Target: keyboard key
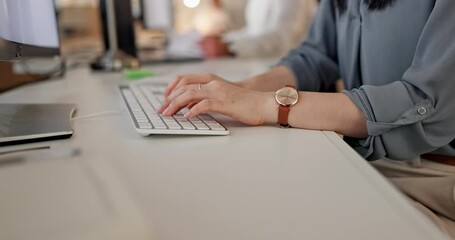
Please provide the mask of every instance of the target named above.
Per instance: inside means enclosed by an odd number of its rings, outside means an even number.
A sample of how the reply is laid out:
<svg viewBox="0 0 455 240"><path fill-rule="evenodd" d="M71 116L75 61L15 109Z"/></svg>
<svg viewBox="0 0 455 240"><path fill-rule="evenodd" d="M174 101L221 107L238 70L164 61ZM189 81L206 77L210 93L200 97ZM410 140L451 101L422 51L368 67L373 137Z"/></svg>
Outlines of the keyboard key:
<svg viewBox="0 0 455 240"><path fill-rule="evenodd" d="M158 125L154 126L154 130L155 129L161 130L168 129L168 127L164 125Z"/></svg>
<svg viewBox="0 0 455 240"><path fill-rule="evenodd" d="M226 130L224 127L220 126L211 126L211 128L210 126L211 130L216 131L222 131Z"/></svg>
<svg viewBox="0 0 455 240"><path fill-rule="evenodd" d="M136 121L139 123L149 123L149 121L145 119L137 119Z"/></svg>
<svg viewBox="0 0 455 240"><path fill-rule="evenodd" d="M206 125L200 120L194 120L196 121L190 120L194 125L197 125L201 124Z"/></svg>
<svg viewBox="0 0 455 240"><path fill-rule="evenodd" d="M196 127L194 125L190 124L182 124L182 128L186 130L196 130Z"/></svg>
<svg viewBox="0 0 455 240"><path fill-rule="evenodd" d="M156 120L154 120L150 122L155 126L166 126L166 124L164 122Z"/></svg>
<svg viewBox="0 0 455 240"><path fill-rule="evenodd" d="M183 115L189 112L189 109L188 108L184 108L180 110L180 113Z"/></svg>
<svg viewBox="0 0 455 240"><path fill-rule="evenodd" d="M149 123L138 123L139 127L139 128L144 129L152 129L152 125Z"/></svg>
<svg viewBox="0 0 455 240"><path fill-rule="evenodd" d="M203 124L195 124L195 126L197 129L204 130L210 130L210 129L207 125Z"/></svg>
<svg viewBox="0 0 455 240"><path fill-rule="evenodd" d="M220 130L224 130L225 128L221 125L218 123L207 123L208 126L213 130L218 130L216 131Z"/></svg>
<svg viewBox="0 0 455 240"><path fill-rule="evenodd" d="M138 120L148 120L146 116L144 115L146 114L142 115L138 114L139 115L134 114L135 118Z"/></svg>
<svg viewBox="0 0 455 240"><path fill-rule="evenodd" d="M177 124L173 125L175 124L171 125L168 125L169 129L176 130L182 129L183 128L179 125Z"/></svg>

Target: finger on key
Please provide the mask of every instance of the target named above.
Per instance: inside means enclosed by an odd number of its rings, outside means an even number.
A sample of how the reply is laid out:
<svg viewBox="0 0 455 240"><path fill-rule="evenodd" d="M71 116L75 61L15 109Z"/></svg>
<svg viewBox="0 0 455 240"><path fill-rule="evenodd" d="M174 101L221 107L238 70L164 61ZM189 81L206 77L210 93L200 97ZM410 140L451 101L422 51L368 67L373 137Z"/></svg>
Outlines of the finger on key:
<svg viewBox="0 0 455 240"><path fill-rule="evenodd" d="M165 95L166 97L170 95L174 90L182 86L200 83L204 83L206 82L204 78L198 75L184 75L178 77L173 81L171 82L165 91Z"/></svg>
<svg viewBox="0 0 455 240"><path fill-rule="evenodd" d="M192 107L184 116L187 118L192 118L200 114L211 112L218 112L223 114L227 114L226 109L223 109L221 102L217 100L213 99L204 99Z"/></svg>
<svg viewBox="0 0 455 240"><path fill-rule="evenodd" d="M175 87L181 79L182 78L184 77L182 76L177 76L167 87L164 93L165 97L166 97L173 91Z"/></svg>
<svg viewBox="0 0 455 240"><path fill-rule="evenodd" d="M178 96L170 102L167 108L163 111L163 115L167 116L171 116L185 107L189 104L195 101L200 101L206 98L206 97L203 91L200 91L191 89Z"/></svg>
<svg viewBox="0 0 455 240"><path fill-rule="evenodd" d="M162 107L158 110L159 113L163 113L163 112L175 98L179 96L187 91L188 91L191 86L183 86L181 87L175 88L175 90L168 96L164 99Z"/></svg>

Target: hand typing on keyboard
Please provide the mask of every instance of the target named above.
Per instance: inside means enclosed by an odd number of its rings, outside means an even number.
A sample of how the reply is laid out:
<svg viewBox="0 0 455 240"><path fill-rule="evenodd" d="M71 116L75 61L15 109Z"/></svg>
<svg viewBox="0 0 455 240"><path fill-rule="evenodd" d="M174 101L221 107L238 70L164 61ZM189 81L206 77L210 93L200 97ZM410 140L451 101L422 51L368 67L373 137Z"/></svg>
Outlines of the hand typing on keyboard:
<svg viewBox="0 0 455 240"><path fill-rule="evenodd" d="M129 112L137 131L141 134L145 136L157 134L188 135L226 135L230 132L211 116L207 114L202 114L188 118L184 116L189 110L184 108L172 116L165 116L157 112L164 99L164 94L165 86L161 84L147 83L142 83L134 85L121 87L121 92L127 105Z"/></svg>
<svg viewBox="0 0 455 240"><path fill-rule="evenodd" d="M167 88L165 92L165 98L162 107L157 111L165 116L172 116L188 106L190 109L184 116L187 118L191 118L197 115L209 112L217 112L231 117L244 123L252 125L259 125L265 123L267 118L276 120L276 113L271 109L276 109L276 105L273 93L269 93L252 91L242 88L219 77L212 74L203 74L199 75L188 75L179 77L172 82Z"/></svg>

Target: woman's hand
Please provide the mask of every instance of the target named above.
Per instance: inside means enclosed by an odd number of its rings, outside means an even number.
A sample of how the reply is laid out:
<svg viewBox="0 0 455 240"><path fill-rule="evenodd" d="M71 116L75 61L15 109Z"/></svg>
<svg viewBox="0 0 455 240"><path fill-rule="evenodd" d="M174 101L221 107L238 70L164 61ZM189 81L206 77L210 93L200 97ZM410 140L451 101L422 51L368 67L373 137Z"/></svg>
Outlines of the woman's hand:
<svg viewBox="0 0 455 240"><path fill-rule="evenodd" d="M269 121L273 121L275 112L277 110L275 101L272 93L258 92L244 89L217 76L212 74L202 74L200 75L188 75L179 77L170 84L166 90L165 94L166 98L159 112L166 116L171 116L175 114L183 108L187 107L191 110L184 117L191 118L199 114L210 112L217 112L231 117L246 124L255 125L259 125Z"/></svg>

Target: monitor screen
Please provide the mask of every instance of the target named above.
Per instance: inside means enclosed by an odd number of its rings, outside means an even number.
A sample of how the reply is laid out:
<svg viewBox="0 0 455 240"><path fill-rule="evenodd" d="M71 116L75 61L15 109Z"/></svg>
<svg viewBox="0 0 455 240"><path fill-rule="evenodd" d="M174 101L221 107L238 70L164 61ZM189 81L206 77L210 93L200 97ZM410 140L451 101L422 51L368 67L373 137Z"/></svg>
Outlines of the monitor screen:
<svg viewBox="0 0 455 240"><path fill-rule="evenodd" d="M59 55L59 41L56 12L54 0L0 0L0 60L12 60L24 57L49 57Z"/></svg>

